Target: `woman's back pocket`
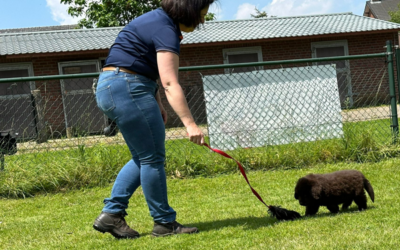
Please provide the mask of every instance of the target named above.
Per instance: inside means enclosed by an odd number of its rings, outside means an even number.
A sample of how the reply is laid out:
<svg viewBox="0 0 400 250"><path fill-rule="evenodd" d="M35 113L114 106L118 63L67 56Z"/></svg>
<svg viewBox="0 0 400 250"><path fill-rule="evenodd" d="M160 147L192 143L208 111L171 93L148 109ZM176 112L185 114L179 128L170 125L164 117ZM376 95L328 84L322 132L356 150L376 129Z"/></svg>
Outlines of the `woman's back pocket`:
<svg viewBox="0 0 400 250"><path fill-rule="evenodd" d="M115 104L113 99L110 87L112 86L108 85L97 89L96 94L96 101L98 106L103 112L107 112L112 110L115 108Z"/></svg>

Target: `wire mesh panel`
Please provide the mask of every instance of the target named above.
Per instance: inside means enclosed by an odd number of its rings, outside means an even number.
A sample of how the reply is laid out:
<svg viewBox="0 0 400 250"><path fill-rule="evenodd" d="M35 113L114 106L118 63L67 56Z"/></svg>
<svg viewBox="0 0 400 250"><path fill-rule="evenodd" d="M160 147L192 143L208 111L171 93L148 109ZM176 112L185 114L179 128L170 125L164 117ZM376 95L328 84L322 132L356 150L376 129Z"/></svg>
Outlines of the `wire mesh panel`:
<svg viewBox="0 0 400 250"><path fill-rule="evenodd" d="M335 65L318 66L279 69L224 75L212 75L204 77L205 93L209 129L208 129L211 145L224 150L239 148L259 147L325 139L339 138L343 135L341 111Z"/></svg>
<svg viewBox="0 0 400 250"><path fill-rule="evenodd" d="M0 97L0 131L10 129L14 132L17 138L26 139L31 139L36 137L36 123L34 113L34 109L30 95L17 95L19 96L5 97Z"/></svg>
<svg viewBox="0 0 400 250"><path fill-rule="evenodd" d="M102 112L97 107L92 89L93 81L97 80L93 78L75 78L71 79L67 79L61 80L61 87L63 92L64 110L67 130L72 132L74 134L81 134L79 135L98 133L104 129L106 120ZM60 64L63 74L75 74L97 72L98 68L97 62L89 62L81 65L77 64Z"/></svg>
<svg viewBox="0 0 400 250"><path fill-rule="evenodd" d="M23 138L28 139L36 137L36 127L34 115L34 109L30 93L33 86L30 82L9 82L0 84L0 131L11 129L18 138ZM17 75L23 75L28 76L28 70L17 70L11 69L4 71L0 71L0 78L8 78Z"/></svg>
<svg viewBox="0 0 400 250"><path fill-rule="evenodd" d="M103 113L98 109L92 89L93 78L79 78L77 79L69 79L63 80L64 88L64 104L66 119L66 127L72 129L75 134L90 134L102 132L105 126L105 118Z"/></svg>

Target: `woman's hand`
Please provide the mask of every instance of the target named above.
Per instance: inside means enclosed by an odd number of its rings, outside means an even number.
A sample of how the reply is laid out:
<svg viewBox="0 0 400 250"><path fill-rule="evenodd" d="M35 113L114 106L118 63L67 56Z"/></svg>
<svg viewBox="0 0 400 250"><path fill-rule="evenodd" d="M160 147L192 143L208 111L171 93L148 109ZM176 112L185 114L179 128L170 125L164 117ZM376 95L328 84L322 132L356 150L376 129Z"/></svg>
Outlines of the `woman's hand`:
<svg viewBox="0 0 400 250"><path fill-rule="evenodd" d="M199 145L203 145L204 143L204 135L200 128L194 123L188 126L187 127L187 131L189 139L192 142Z"/></svg>

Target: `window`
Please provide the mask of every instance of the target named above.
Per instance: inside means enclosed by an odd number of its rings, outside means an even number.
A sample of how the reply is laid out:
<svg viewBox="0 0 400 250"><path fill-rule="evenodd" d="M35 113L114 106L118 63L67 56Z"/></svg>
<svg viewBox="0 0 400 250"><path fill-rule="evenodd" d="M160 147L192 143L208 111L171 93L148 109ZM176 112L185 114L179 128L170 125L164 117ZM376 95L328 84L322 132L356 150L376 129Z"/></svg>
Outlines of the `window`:
<svg viewBox="0 0 400 250"><path fill-rule="evenodd" d="M322 42L312 43L311 45L313 54L313 58L332 57L343 56L347 56L348 54L348 48L347 41L333 41L329 42ZM339 61L333 61L319 62L318 65L336 64L336 68L338 69L342 69L348 67L348 60L343 60Z"/></svg>
<svg viewBox="0 0 400 250"><path fill-rule="evenodd" d="M260 62L263 60L262 57L262 51L260 46L256 46L258 47L248 47L229 49L223 49L224 64L246 63L255 62ZM261 70L264 68L261 66L257 67L239 67L235 68L225 69L225 73L232 73L247 72L257 70Z"/></svg>
<svg viewBox="0 0 400 250"><path fill-rule="evenodd" d="M32 66L31 64L0 64L0 78L8 78L27 77L33 75ZM30 94L31 90L35 88L33 83L27 82L17 82L13 83L0 83L0 96L4 96Z"/></svg>
<svg viewBox="0 0 400 250"><path fill-rule="evenodd" d="M89 134L101 132L105 125L105 118L102 112L97 107L93 93L92 87L93 83L96 79L92 77L87 78L77 78L61 80L61 85L66 128L69 129L74 130L75 135ZM84 61L65 62L59 63L59 68L60 74L73 74L94 73L100 71L100 60L90 60Z"/></svg>
<svg viewBox="0 0 400 250"><path fill-rule="evenodd" d="M335 64L336 66L338 86L339 91L340 99L342 106L353 106L353 96L351 84L351 78L349 62L348 60L339 60L337 61L328 61L315 63L318 65L324 65ZM312 55L313 58L333 57L342 56L348 56L348 45L347 40L338 40L340 41L335 41L321 42L311 43Z"/></svg>
<svg viewBox="0 0 400 250"><path fill-rule="evenodd" d="M85 61L67 62L59 63L59 68L60 74L73 74L94 73L100 71L99 64L99 60L91 60L89 61ZM79 79L68 79L64 80L64 86L62 86L64 91L73 91L90 89L92 88L93 78L81 78Z"/></svg>
<svg viewBox="0 0 400 250"><path fill-rule="evenodd" d="M35 86L34 82L9 82L5 83L0 83L0 130L6 130L11 129L16 134L18 139L28 139L36 137L36 124L31 97L31 90L35 90ZM32 64L28 63L24 63L20 64L0 64L0 78L11 78L28 77L33 75Z"/></svg>

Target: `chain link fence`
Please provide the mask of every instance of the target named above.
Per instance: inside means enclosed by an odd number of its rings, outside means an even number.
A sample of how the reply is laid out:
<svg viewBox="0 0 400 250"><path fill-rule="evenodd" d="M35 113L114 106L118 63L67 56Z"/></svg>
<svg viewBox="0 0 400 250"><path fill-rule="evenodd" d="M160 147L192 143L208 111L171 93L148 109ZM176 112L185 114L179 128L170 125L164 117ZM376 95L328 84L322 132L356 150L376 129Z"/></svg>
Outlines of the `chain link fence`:
<svg viewBox="0 0 400 250"><path fill-rule="evenodd" d="M180 82L183 87L190 109L196 121L202 129L212 147L228 150L240 148L255 148L325 140L343 140L361 133L366 133L380 143L389 144L393 142L397 132L397 110L392 57L392 53L270 62L180 68ZM90 74L0 79L0 123L2 155L55 151L84 146L124 144L123 138L115 124L102 114L95 102L92 85L99 73ZM167 153L179 149L187 142L185 128L169 106L164 93L162 98L169 115L169 119L166 128ZM10 150L15 140L18 151Z"/></svg>

